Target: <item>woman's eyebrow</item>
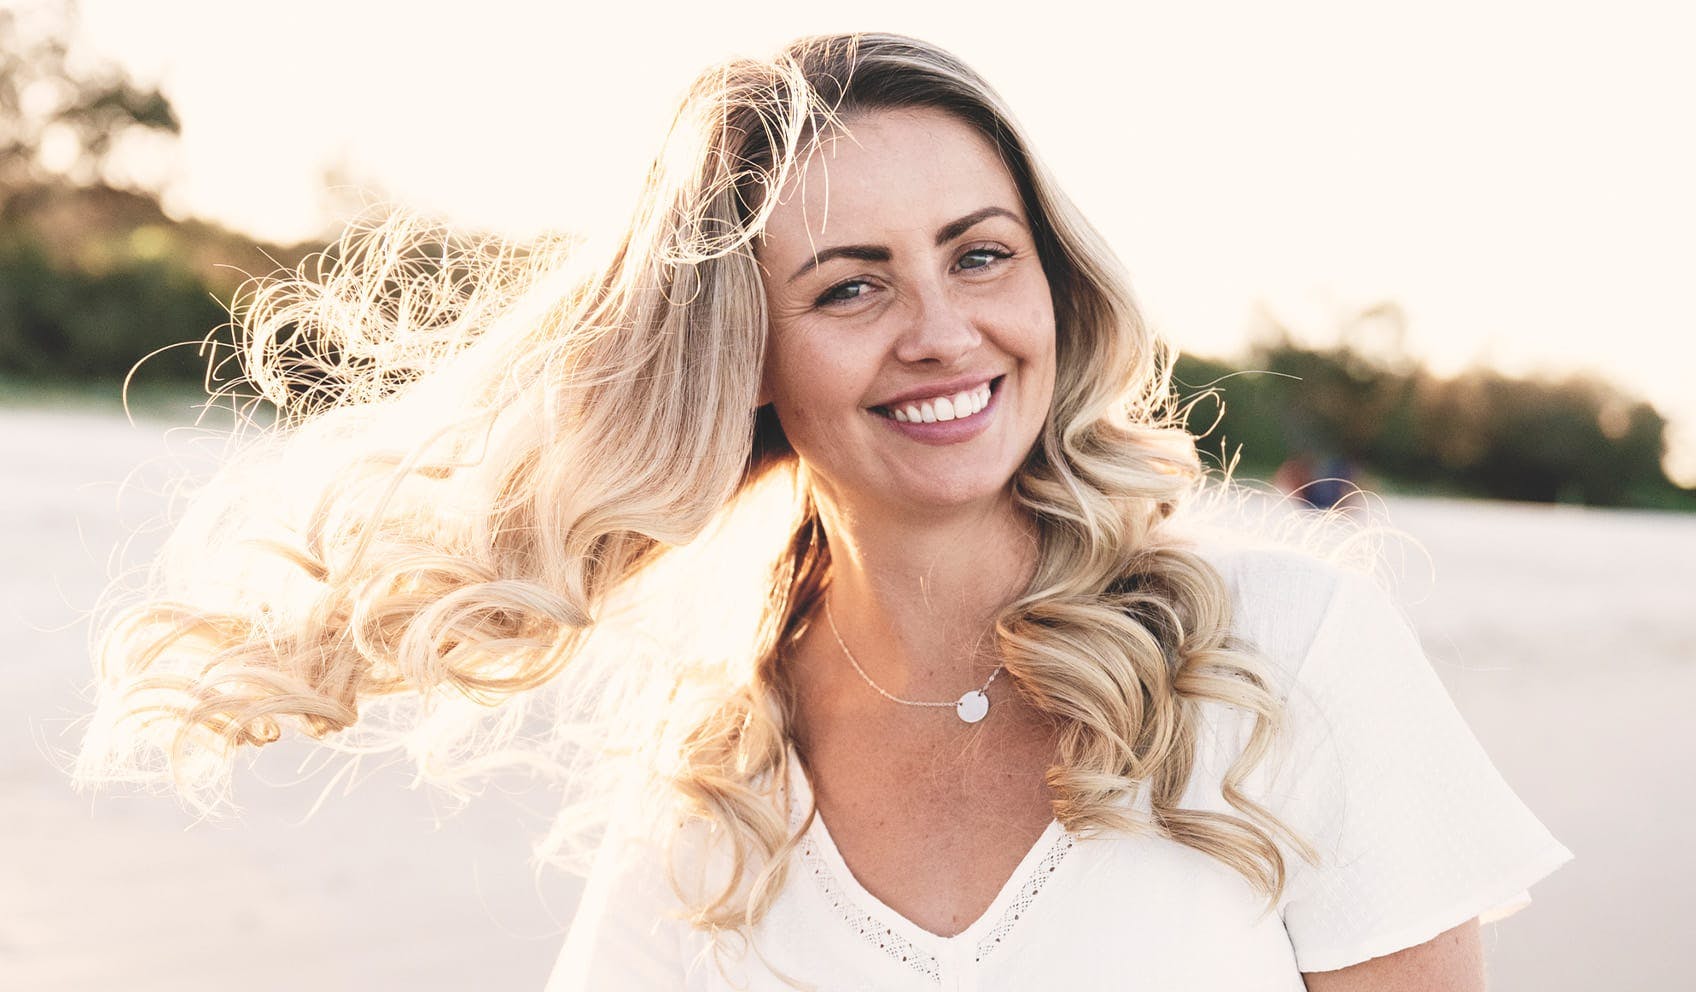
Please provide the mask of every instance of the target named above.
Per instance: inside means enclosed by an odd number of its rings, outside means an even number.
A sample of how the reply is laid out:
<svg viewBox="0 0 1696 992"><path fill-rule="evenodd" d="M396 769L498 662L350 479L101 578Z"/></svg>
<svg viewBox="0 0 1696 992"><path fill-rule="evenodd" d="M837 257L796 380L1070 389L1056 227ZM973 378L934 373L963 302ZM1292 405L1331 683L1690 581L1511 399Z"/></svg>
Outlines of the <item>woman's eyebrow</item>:
<svg viewBox="0 0 1696 992"><path fill-rule="evenodd" d="M975 211L945 225L938 230L935 240L936 245L940 246L956 238L976 224L992 216L1002 216L1010 219L1024 227L1024 222L1018 215L1007 209L997 206L988 206Z"/></svg>
<svg viewBox="0 0 1696 992"><path fill-rule="evenodd" d="M847 245L828 248L817 252L790 277L788 282L792 282L823 263L839 257L853 258L867 261L886 262L893 256L888 248L874 245Z"/></svg>
<svg viewBox="0 0 1696 992"><path fill-rule="evenodd" d="M817 252L787 280L792 282L827 261L843 257L867 261L888 262L893 255L888 247L877 245L845 245L827 248ZM990 206L982 208L946 224L937 231L934 244L940 246L958 237L978 223L993 216L1007 217L1024 227L1024 221L1014 212L1000 206Z"/></svg>

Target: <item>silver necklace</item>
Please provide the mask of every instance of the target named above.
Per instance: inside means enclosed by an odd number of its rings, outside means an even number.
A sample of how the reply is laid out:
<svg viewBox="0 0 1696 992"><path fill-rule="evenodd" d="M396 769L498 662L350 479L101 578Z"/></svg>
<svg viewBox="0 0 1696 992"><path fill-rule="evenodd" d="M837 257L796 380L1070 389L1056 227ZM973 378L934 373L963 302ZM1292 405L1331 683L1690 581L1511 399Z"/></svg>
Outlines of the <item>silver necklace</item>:
<svg viewBox="0 0 1696 992"><path fill-rule="evenodd" d="M868 685L887 699L903 705L925 707L953 707L959 719L970 724L979 722L986 716L989 708L987 690L1004 666L999 665L980 689L968 691L957 700L952 702L917 701L902 699L891 694L875 683L859 664L843 640L835 623L827 596L824 603L827 620L841 649L855 670Z"/></svg>

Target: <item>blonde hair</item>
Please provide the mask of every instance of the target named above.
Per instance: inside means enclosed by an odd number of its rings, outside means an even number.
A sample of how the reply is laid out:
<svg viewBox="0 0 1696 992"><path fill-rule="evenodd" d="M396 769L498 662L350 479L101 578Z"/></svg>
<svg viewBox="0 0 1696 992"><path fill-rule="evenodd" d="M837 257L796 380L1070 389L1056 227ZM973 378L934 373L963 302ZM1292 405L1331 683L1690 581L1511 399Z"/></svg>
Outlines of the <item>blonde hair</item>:
<svg viewBox="0 0 1696 992"><path fill-rule="evenodd" d="M389 740L442 780L486 763L540 722L577 787L618 752L669 784L668 800L683 819L709 822L729 849L730 876L687 899L692 925L714 932L751 929L782 887L796 835L782 807L792 702L781 653L809 620L830 567L830 550L796 458L769 408L754 410L767 333L762 282L751 252L775 196L816 142L852 111L922 106L954 113L994 142L1023 196L1057 308L1057 376L1051 416L1012 484L1017 502L1039 523L1040 558L1031 584L996 616L993 633L1009 679L1060 728L1054 814L1071 831L1154 831L1219 859L1275 900L1287 879L1281 841L1311 860L1313 851L1241 788L1273 742L1282 711L1263 660L1230 635L1230 601L1221 576L1164 523L1203 493L1209 478L1170 392L1171 353L1146 327L1113 253L1058 189L1000 98L970 69L938 48L896 35L802 38L771 60L736 60L707 71L688 93L628 228L607 248L555 239L519 248L493 241L466 242L400 214L350 229L335 250L287 277L256 281L235 310L243 372L277 421L247 428L223 469L191 498L141 596L102 623L96 652L99 700L74 773L81 784L164 779L203 811L221 804L237 752L280 739L285 725L327 741L388 722L402 729ZM670 566L729 545L731 522L755 520L771 544L739 646L679 654L643 627L676 604L659 594ZM1251 713L1253 732L1221 783L1235 815L1181 807L1207 703ZM560 709L536 721L510 707L546 685L561 689ZM780 533L749 507L772 498L792 516ZM623 623L651 642L600 646L600 632ZM578 835L563 816L546 849L556 851ZM1145 821L1126 802L1142 791L1151 810Z"/></svg>

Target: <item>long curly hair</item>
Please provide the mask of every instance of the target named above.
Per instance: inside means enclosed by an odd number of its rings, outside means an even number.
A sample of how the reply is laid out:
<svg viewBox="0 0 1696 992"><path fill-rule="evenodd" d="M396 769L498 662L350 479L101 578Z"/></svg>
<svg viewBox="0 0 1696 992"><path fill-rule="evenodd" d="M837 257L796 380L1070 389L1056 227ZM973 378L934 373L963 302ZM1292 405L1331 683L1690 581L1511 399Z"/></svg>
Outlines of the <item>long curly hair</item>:
<svg viewBox="0 0 1696 992"><path fill-rule="evenodd" d="M349 228L339 244L294 272L253 282L233 310L241 378L272 419L247 423L221 470L192 493L141 594L113 609L96 628L97 704L74 771L79 784L164 781L204 811L221 805L236 755L295 730L331 744L380 725L440 781L484 766L537 726L548 728L547 753L589 806L603 781L661 781L670 822L704 822L728 849L730 874L685 899L692 925L713 932L752 928L781 889L797 835L783 806L794 702L782 658L818 605L832 556L804 471L770 408L755 408L769 325L753 247L781 189L815 146L857 111L918 106L948 111L990 139L1017 183L1052 290L1058 336L1054 401L1038 441L1010 483L1017 503L1039 526L1039 561L1029 585L995 617L992 635L1010 681L1059 728L1053 814L1070 831L1152 831L1218 858L1275 900L1286 882L1285 845L1312 860L1313 850L1245 792L1244 779L1272 748L1282 710L1264 659L1232 637L1230 601L1222 576L1167 523L1211 483L1171 388L1172 352L1146 326L1115 255L1055 185L1008 108L982 78L950 54L908 37L862 34L799 39L769 60L736 59L705 72L687 93L629 224L611 242L465 240L399 213ZM1207 704L1251 714L1253 733L1222 779L1233 814L1182 808ZM746 586L715 579L715 598L675 576L730 549L755 548ZM543 849L558 854L589 820L562 814ZM537 720L517 706L558 688L558 708ZM715 648L701 638L708 626L735 632Z"/></svg>

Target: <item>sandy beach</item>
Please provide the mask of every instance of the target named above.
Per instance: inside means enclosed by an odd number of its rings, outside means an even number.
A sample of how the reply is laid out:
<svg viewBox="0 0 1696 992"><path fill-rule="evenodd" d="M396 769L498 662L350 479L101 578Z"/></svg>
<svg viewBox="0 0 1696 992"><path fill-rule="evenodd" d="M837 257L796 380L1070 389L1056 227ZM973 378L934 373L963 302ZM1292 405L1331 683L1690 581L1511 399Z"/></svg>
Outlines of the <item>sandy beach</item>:
<svg viewBox="0 0 1696 992"><path fill-rule="evenodd" d="M0 489L0 644L0 812L0 989L45 992L200 990L540 989L558 952L580 885L559 874L535 876L528 862L533 836L546 825L548 797L492 791L457 814L412 783L406 768L377 770L308 818L324 779L294 783L309 749L292 741L267 749L235 785L241 820L199 824L170 799L140 795L76 796L60 770L77 740L89 667L82 618L103 585L117 541L163 508L146 467L120 505L115 483L161 452L160 424L89 412L0 409L0 452L12 483ZM1696 804L1687 788L1696 755L1684 725L1696 688L1696 516L1403 498L1387 501L1391 521L1419 539L1431 563L1409 558L1404 590L1430 656L1457 704L1509 783L1577 858L1532 890L1532 905L1485 931L1493 990L1669 989L1688 986L1696 952L1677 935L1696 929L1696 858L1687 839ZM143 535L123 560L133 564L153 537Z"/></svg>

